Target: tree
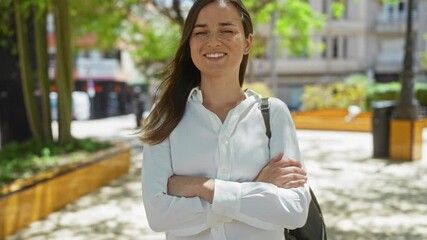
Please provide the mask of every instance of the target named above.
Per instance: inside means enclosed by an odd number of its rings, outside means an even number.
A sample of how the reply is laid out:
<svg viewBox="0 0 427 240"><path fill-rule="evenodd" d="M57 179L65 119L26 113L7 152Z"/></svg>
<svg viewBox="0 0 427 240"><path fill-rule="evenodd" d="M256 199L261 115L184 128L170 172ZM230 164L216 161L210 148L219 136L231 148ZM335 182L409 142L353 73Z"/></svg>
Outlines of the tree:
<svg viewBox="0 0 427 240"><path fill-rule="evenodd" d="M109 1L105 3L99 4L94 1L84 1L78 0L72 2L73 13L72 18L78 28L74 28L76 35L92 33L99 37L97 46L104 48L112 47L118 40L135 49L135 57L146 67L147 63L166 61L172 57L179 40L179 31L183 26L186 14L193 1L189 0L162 1L158 0L145 0ZM310 53L314 48L313 44L310 38L313 31L322 27L325 17L321 14L313 10L308 2L304 0L289 0L285 1L275 0L246 0L245 4L251 12L254 22L257 26L268 23L273 12L277 12L279 16L276 29L282 40L282 45L286 47L292 55L298 55ZM265 50L265 42L255 34L255 48L253 52L256 55Z"/></svg>
<svg viewBox="0 0 427 240"><path fill-rule="evenodd" d="M50 130L50 113L47 117L44 111L42 116L44 125L48 122L49 126L44 126L40 124L40 117L34 94L37 86L30 62L29 38L28 34L27 23L33 20L34 26L34 38L36 38L36 50L37 74L39 78L39 84L42 95L41 104L43 110L49 109L47 94L49 90L46 87L47 79L42 79L47 76L47 58L43 58L43 55L47 56L47 49L45 45L43 50L43 44L46 45L46 35L43 36L43 31L40 25L46 22L38 19L45 14L43 9L42 11L42 4L38 5L33 4L28 1L18 0L13 2L13 6L15 18L19 57L22 86L27 115L31 131L35 140L42 142L50 142L52 139ZM43 132L42 128L48 129ZM44 65L46 69L42 69Z"/></svg>
<svg viewBox="0 0 427 240"><path fill-rule="evenodd" d="M49 143L53 142L51 127L50 103L49 98L50 82L48 78L47 30L46 29L46 18L49 11L52 11L54 16L56 16L56 37L58 41L57 52L58 50L56 65L57 69L56 80L55 82L58 90L59 114L59 142L70 142L72 139L70 130L71 120L71 93L73 88L72 73L71 36L70 37L68 0L58 0L54 1L44 0L15 0L17 1L4 0L0 6L1 9L13 9L16 31L20 71L25 105L31 131L34 139L39 142ZM0 24L0 28L6 32L15 31L7 27L11 20L6 18L6 14L0 14L0 19L4 19L8 20ZM36 92L40 92L40 105L37 104L37 99ZM28 31L30 27L33 31Z"/></svg>
<svg viewBox="0 0 427 240"><path fill-rule="evenodd" d="M58 96L58 116L59 138L59 142L70 142L72 139L71 131L72 111L72 93L74 88L73 73L73 57L72 53L70 21L68 0L56 0L54 7L54 13L56 26L55 31L57 48L56 57L56 80Z"/></svg>

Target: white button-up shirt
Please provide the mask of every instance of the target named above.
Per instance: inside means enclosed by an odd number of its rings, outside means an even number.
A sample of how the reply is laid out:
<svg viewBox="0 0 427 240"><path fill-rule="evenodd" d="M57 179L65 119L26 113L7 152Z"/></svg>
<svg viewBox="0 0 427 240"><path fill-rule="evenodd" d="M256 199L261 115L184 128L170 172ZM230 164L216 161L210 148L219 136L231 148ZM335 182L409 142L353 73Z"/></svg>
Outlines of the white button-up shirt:
<svg viewBox="0 0 427 240"><path fill-rule="evenodd" d="M183 118L167 139L160 144L143 146L143 163L142 176L143 200L150 227L155 231L165 231L167 239L206 240L284 240L283 227L291 229L305 225L310 197L306 187L287 189L279 188L272 184L252 181L269 161L271 157L283 152L289 158L302 161L300 154L294 125L288 108L280 99L270 98L270 119L272 136L269 149L265 125L259 108L260 96L251 90L246 91L246 99L228 113L224 123L213 113L202 105L202 91L196 87L190 93ZM174 174L179 175L201 176L216 179L212 205L199 197L187 198L167 195L167 179Z"/></svg>

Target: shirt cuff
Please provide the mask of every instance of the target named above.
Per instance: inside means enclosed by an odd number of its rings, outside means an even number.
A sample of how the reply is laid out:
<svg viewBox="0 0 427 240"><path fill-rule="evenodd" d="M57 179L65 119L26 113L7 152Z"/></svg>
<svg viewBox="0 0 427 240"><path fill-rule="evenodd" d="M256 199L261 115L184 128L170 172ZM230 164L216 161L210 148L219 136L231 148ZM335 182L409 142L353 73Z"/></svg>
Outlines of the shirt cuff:
<svg viewBox="0 0 427 240"><path fill-rule="evenodd" d="M214 196L212 204L212 211L217 214L223 215L228 217L233 218L234 214L240 210L241 198L241 184L236 182L231 182L215 179L215 187Z"/></svg>

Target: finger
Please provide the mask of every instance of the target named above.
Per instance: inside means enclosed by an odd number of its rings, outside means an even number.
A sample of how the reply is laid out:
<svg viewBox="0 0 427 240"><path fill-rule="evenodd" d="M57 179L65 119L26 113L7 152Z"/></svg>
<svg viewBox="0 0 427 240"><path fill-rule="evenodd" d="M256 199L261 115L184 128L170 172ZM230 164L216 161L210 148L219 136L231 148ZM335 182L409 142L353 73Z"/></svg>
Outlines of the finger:
<svg viewBox="0 0 427 240"><path fill-rule="evenodd" d="M307 180L307 176L299 174L288 174L283 176L282 177L282 182L288 182L304 180L305 181Z"/></svg>
<svg viewBox="0 0 427 240"><path fill-rule="evenodd" d="M272 163L274 163L280 161L283 157L284 154L282 153L280 153L274 157L269 161Z"/></svg>
<svg viewBox="0 0 427 240"><path fill-rule="evenodd" d="M303 187L306 182L307 181L301 180L297 180L299 181L294 181L285 183L283 186L283 188L288 189L292 188Z"/></svg>
<svg viewBox="0 0 427 240"><path fill-rule="evenodd" d="M307 176L307 172L303 169L298 167L291 166L287 166L287 167L280 168L280 171L277 172L279 172L284 176L292 174L296 174L300 175Z"/></svg>
<svg viewBox="0 0 427 240"><path fill-rule="evenodd" d="M301 162L295 160L285 159L281 159L281 160L277 162L277 165L281 167L285 167L292 166L300 168L302 168L302 166Z"/></svg>

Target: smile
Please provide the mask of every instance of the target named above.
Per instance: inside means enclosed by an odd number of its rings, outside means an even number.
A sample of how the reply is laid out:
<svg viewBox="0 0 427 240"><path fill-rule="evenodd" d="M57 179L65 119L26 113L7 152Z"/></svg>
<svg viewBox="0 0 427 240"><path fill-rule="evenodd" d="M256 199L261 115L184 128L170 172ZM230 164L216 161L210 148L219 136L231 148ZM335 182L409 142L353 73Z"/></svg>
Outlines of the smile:
<svg viewBox="0 0 427 240"><path fill-rule="evenodd" d="M210 53L203 55L208 58L219 58L224 56L228 54L225 53Z"/></svg>

